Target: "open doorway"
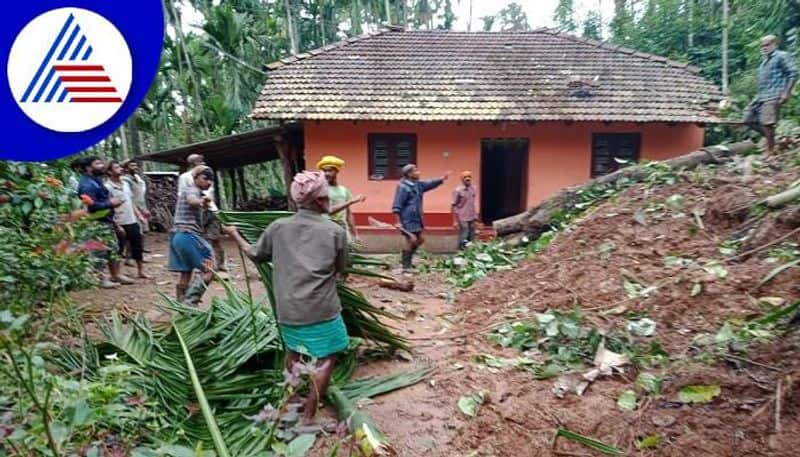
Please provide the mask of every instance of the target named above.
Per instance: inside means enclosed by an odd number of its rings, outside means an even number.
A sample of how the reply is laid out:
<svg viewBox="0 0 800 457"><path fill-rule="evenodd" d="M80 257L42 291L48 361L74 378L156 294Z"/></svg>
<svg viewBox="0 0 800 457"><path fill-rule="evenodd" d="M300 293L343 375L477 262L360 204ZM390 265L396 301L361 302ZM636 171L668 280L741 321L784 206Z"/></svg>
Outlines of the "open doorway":
<svg viewBox="0 0 800 457"><path fill-rule="evenodd" d="M529 140L525 138L494 138L481 140L481 213L482 221L487 225L498 219L514 215L525 210L527 191L527 177L529 146Z"/></svg>

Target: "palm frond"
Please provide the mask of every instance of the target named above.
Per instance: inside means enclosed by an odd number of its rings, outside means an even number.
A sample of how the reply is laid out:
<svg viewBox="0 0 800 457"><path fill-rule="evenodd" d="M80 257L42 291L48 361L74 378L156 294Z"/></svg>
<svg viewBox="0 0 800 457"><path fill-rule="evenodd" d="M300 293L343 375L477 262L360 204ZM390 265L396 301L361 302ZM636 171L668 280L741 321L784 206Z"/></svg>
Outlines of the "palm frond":
<svg viewBox="0 0 800 457"><path fill-rule="evenodd" d="M349 335L362 338L390 350L402 350L410 352L407 340L394 332L390 326L381 321L381 318L393 320L399 320L403 318L387 311L374 306L369 301L363 294L339 282L337 289L342 305L342 316L347 327ZM225 223L236 226L244 238L254 244L269 224L281 218L290 216L295 213L283 211L245 212L237 212L221 211L218 218ZM383 262L356 254L349 257L351 264L349 273L381 278L385 276L356 266L385 266ZM257 266L274 311L275 303L272 279L272 264L265 262Z"/></svg>

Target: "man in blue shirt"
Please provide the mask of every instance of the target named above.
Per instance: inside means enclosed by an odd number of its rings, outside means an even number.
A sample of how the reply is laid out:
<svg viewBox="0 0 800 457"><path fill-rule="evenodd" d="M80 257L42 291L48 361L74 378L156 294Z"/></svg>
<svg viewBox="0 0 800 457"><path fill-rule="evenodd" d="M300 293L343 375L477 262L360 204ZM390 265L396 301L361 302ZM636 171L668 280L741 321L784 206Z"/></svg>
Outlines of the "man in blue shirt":
<svg viewBox="0 0 800 457"><path fill-rule="evenodd" d="M84 173L78 184L78 195L87 203L89 213L94 213L102 211L106 212L98 221L106 226L116 234L118 229L113 220L114 209L124 202L111 196L103 181L106 169L105 161L96 156L88 156L82 163ZM101 283L102 288L110 288L117 287L121 284L130 284L134 281L119 274L119 262L106 252L103 257L107 259L110 278Z"/></svg>
<svg viewBox="0 0 800 457"><path fill-rule="evenodd" d="M406 240L406 248L402 253L402 266L404 270L409 271L413 269L412 259L415 252L424 243L423 232L424 227L423 218L423 194L440 186L449 176L450 171L440 178L431 180L420 180L420 173L416 165L408 164L402 168L403 177L398 184L392 209L397 218L397 228L401 230Z"/></svg>
<svg viewBox="0 0 800 457"><path fill-rule="evenodd" d="M747 125L763 135L766 139L768 154L772 154L774 150L775 138L775 126L779 119L779 109L789 98L798 76L797 70L791 56L786 52L777 50L777 38L772 34L761 39L760 46L764 58L759 68L758 79L758 92L755 98L747 107L744 121Z"/></svg>

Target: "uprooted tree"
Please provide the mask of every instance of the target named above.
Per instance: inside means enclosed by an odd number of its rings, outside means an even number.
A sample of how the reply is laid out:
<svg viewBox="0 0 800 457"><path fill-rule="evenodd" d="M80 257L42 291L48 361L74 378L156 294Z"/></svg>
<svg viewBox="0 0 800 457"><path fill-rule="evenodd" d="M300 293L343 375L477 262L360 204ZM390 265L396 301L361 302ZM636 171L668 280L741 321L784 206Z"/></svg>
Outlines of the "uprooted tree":
<svg viewBox="0 0 800 457"><path fill-rule="evenodd" d="M498 236L507 237L518 235L536 237L549 229L555 216L571 209L580 201L581 193L598 186L615 184L620 181L625 180L636 182L643 180L649 172L644 165L636 165L621 169L609 174L593 179L582 185L568 188L561 191L554 196L520 214L495 221L493 226ZM732 160L734 156L745 153L756 147L750 140L737 143L708 147L677 157L661 162L666 166L676 170L690 170L704 164L717 163Z"/></svg>

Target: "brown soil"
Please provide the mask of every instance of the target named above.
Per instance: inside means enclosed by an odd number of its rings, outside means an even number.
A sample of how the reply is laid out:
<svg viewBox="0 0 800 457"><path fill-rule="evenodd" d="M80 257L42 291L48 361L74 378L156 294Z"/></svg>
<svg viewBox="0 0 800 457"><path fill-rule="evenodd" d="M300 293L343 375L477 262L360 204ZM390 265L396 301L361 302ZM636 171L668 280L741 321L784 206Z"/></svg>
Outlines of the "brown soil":
<svg viewBox="0 0 800 457"><path fill-rule="evenodd" d="M784 187L798 178L798 171L769 172L769 179L742 184L734 172L721 172L715 180L697 179L655 189L635 187L595 209L535 258L515 268L480 281L451 302L446 297L453 292L440 271L417 275L413 293L380 288L375 280L355 279L353 285L368 294L372 301L407 318L397 323L398 331L413 341L413 358L365 362L356 376L403 370L422 362L436 367L429 381L370 400L364 407L401 456L519 456L600 454L562 439L553 447L554 432L559 425L618 447L628 453L667 456L794 456L800 446L800 331L750 349L744 357L759 364L700 360L692 348L694 338L703 333L716 333L727 318L759 315L758 297L783 297L789 304L800 298L800 269L789 269L760 289L756 284L777 265L766 261L765 249L747 257L725 262L718 245L738 232L747 216L737 209L763 194ZM585 322L604 330L625 326L625 315L602 313L607 310L644 312L658 324L655 336L641 340L658 340L673 361L665 368L653 370L666 377L662 396L644 398L636 412L625 412L615 406L619 393L634 386L636 371L628 366L624 374L597 379L582 396L554 397L552 380L535 380L530 373L513 368L492 369L472 361L476 354L516 357L516 351L500 348L484 339L490 326L514 317L508 310L525 306L533 313L553 308L582 307ZM156 290L173 293L175 277L164 269L162 257L148 267L159 279L110 293L94 291L77 293L78 303L86 303L95 315L114 307L147 312L158 299ZM720 384L722 394L708 404L684 405L674 402L679 387L688 384ZM663 265L665 256L722 261L729 274L722 280L701 272ZM459 397L481 389L489 393L476 418L468 418L456 407ZM629 300L623 287L622 273L646 285L658 285L658 291L650 298ZM662 208L648 214L644 226L633 216L677 193L686 198L681 213ZM774 400L778 380L798 384L782 398L781 433L776 433ZM655 450L637 451L635 439L657 433L665 439ZM231 244L228 253L235 255L231 276L236 287L245 287L238 255ZM153 252L166 253L165 236L156 234L147 238ZM311 455L324 457L333 437L320 441ZM775 223L770 240L791 232L787 224ZM692 298L689 294L695 282L702 283L702 292ZM597 247L614 243L610 255L601 255ZM263 286L253 280L254 293L263 294ZM221 286L214 286L211 294L220 294ZM797 232L786 241L800 241Z"/></svg>

